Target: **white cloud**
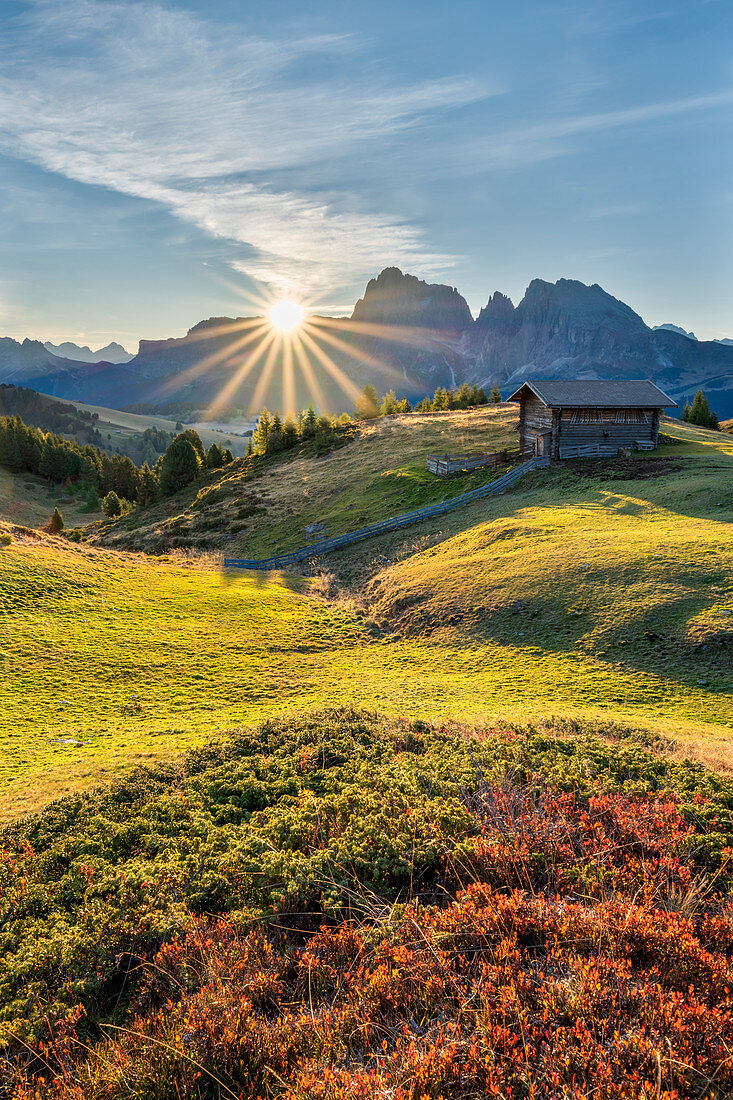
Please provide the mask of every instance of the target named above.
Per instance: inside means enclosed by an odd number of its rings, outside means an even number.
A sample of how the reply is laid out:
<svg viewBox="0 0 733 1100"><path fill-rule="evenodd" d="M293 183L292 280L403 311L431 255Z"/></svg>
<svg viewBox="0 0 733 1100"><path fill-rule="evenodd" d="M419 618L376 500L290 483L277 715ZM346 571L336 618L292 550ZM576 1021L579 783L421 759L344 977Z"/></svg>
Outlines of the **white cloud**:
<svg viewBox="0 0 733 1100"><path fill-rule="evenodd" d="M565 154L573 150L569 140L582 135L658 122L687 114L713 109L733 104L733 88L722 91L674 100L664 101L606 112L582 113L556 118L548 118L545 122L528 126L518 126L507 132L484 138L464 160L464 166L472 171L480 166L499 169L514 169L527 166Z"/></svg>
<svg viewBox="0 0 733 1100"><path fill-rule="evenodd" d="M272 284L277 291L323 292L390 262L418 267L424 275L434 275L449 266L453 258L430 253L419 228L370 209L353 211L354 198L337 190L322 196L291 185L286 191L276 185L277 173L293 174L326 159L353 158L433 113L472 102L487 93L476 82L460 78L394 87L358 77L358 43L342 35L271 41L245 34L241 28L224 28L146 0L36 0L25 17L8 27L0 45L4 63L0 75L0 147L13 155L80 182L155 201L213 235L246 245L234 266ZM315 53L323 56L318 70L330 74L326 80L297 75L297 65ZM343 60L350 56L349 74L342 73Z"/></svg>

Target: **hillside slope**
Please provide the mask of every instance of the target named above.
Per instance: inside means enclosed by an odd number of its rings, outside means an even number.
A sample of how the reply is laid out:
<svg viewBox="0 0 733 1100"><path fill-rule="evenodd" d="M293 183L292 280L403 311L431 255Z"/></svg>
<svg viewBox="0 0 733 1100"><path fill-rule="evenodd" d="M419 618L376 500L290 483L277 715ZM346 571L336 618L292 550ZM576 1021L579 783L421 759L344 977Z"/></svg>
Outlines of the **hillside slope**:
<svg viewBox="0 0 733 1100"><path fill-rule="evenodd" d="M624 466L597 471L578 464L536 473L525 486L405 532L331 556L323 564L353 588L347 599L325 600L310 593L327 590L321 579L259 574L223 575L215 558L154 558L14 533L11 546L0 550L0 604L6 640L0 659L0 744L2 751L0 814L15 814L52 792L84 786L133 760L169 756L200 741L206 731L308 705L356 703L419 719L474 721L560 719L637 725L678 740L685 751L733 768L733 687L730 676L733 606L733 485L733 443L728 436L679 426L682 443L636 460L633 481ZM350 466L353 485L342 487L360 498L382 475L369 469L355 482L356 463ZM265 472L274 485L287 483L285 466ZM289 483L313 491L313 483L300 472ZM301 505L314 517L312 494Z"/></svg>
<svg viewBox="0 0 733 1100"><path fill-rule="evenodd" d="M105 546L159 552L171 547L189 546L226 551L228 555L261 557L351 530L471 488L496 476L485 472L446 482L427 474L426 455L434 451L476 451L517 447L517 436L513 429L517 414L514 406L486 406L464 411L383 418L358 425L354 440L329 455L318 457L310 444L265 459L242 460L225 472L207 476L203 481L148 509L100 527L94 537Z"/></svg>

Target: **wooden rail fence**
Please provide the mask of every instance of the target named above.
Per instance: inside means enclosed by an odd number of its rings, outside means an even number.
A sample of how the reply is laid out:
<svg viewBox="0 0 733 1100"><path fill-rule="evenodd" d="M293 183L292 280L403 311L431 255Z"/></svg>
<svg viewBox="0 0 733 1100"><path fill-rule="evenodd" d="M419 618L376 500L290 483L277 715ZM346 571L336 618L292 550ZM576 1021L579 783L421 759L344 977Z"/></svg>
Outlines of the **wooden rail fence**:
<svg viewBox="0 0 733 1100"><path fill-rule="evenodd" d="M274 569L323 554L328 552L383 533L405 527L429 518L436 517L485 497L501 492L513 485L524 475L539 466L549 465L548 460L533 457L510 471L497 480L438 504L414 510L359 529L355 531L318 542L292 551L262 559L224 559L224 568L260 570Z"/></svg>
<svg viewBox="0 0 733 1100"><path fill-rule="evenodd" d="M442 477L446 477L480 468L516 462L531 456L535 452L531 446L523 449L505 450L496 452L471 455L432 454L427 456L427 465L429 472Z"/></svg>

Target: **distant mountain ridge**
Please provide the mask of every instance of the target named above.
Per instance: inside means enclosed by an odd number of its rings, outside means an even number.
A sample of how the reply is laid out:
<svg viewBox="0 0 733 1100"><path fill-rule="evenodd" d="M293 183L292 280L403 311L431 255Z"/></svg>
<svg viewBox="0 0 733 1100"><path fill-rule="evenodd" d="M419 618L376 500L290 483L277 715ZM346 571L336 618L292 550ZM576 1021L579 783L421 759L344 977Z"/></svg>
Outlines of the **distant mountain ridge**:
<svg viewBox="0 0 733 1100"><path fill-rule="evenodd" d="M114 341L94 352L88 345L81 346L70 341L66 341L56 346L47 340L43 346L50 352L58 357L89 363L106 362L116 364L129 362L135 355L129 352L121 345Z"/></svg>
<svg viewBox="0 0 733 1100"><path fill-rule="evenodd" d="M333 411L351 408L354 388L372 382L381 393L390 387L414 400L440 386L456 386L465 380L510 391L528 375L550 378L651 378L681 404L702 387L722 420L733 415L733 345L725 341L701 341L670 323L651 329L631 307L599 287L570 279L532 281L518 305L496 290L474 321L467 303L455 287L428 283L396 268L387 268L368 283L350 318L314 318L309 333L322 350L317 354L306 340L308 371L296 356L292 370L281 352L250 361L258 346L247 342L248 318L211 318L194 325L184 337L140 342L139 352L125 364L91 363L60 358L37 341L0 339L0 381L18 382L54 396L114 407L143 403L159 407L185 403L204 409L222 393L229 405L249 406L257 389L258 404L285 411L286 373L297 408L314 400Z"/></svg>

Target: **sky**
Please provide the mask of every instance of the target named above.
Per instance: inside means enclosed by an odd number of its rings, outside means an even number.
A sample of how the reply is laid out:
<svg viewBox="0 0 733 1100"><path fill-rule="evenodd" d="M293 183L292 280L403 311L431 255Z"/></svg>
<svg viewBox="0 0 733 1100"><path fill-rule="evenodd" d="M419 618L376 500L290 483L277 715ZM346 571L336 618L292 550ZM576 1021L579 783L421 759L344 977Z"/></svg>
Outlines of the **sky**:
<svg viewBox="0 0 733 1100"><path fill-rule="evenodd" d="M139 0L0 0L0 335L104 345L113 338L135 351L138 340L179 336L203 317L260 314L262 301L289 297L323 313L349 313L368 279L388 265L459 288L476 314L495 289L519 301L532 278L573 278L600 285L635 308L648 324L676 322L703 339L733 336L733 21L730 0L363 0L209 0L205 3Z"/></svg>

